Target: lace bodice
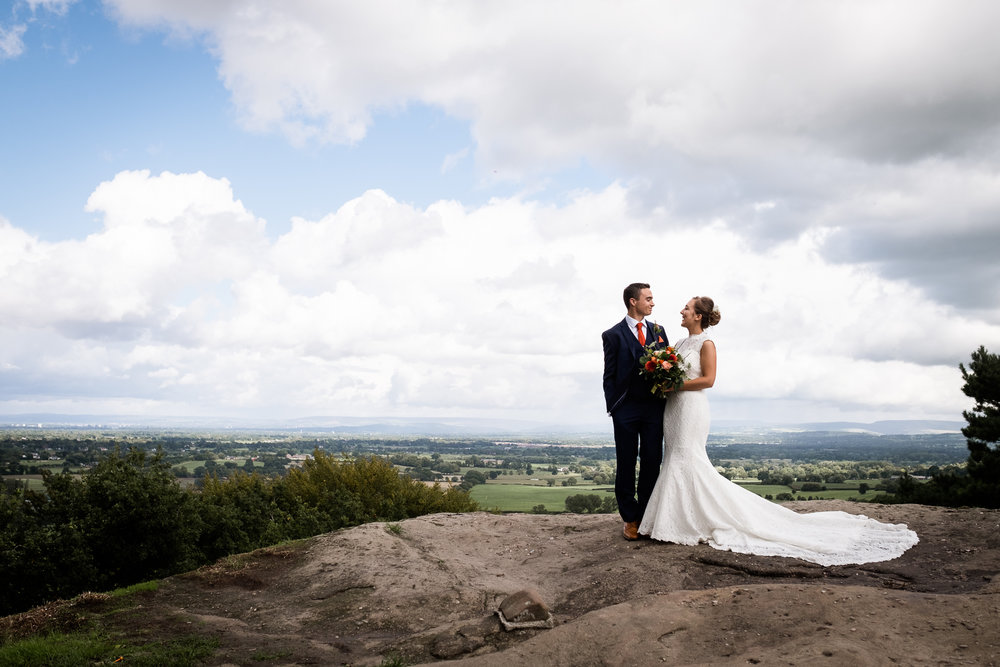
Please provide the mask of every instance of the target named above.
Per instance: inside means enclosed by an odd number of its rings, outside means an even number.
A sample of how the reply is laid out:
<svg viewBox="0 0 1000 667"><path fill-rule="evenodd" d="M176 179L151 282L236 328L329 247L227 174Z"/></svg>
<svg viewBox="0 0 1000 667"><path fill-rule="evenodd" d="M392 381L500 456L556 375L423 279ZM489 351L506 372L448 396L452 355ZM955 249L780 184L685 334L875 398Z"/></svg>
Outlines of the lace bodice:
<svg viewBox="0 0 1000 667"><path fill-rule="evenodd" d="M683 339L675 346L676 352L682 357L687 373L689 379L700 377L702 376L701 361L701 349L704 342L709 339L707 332L703 332Z"/></svg>

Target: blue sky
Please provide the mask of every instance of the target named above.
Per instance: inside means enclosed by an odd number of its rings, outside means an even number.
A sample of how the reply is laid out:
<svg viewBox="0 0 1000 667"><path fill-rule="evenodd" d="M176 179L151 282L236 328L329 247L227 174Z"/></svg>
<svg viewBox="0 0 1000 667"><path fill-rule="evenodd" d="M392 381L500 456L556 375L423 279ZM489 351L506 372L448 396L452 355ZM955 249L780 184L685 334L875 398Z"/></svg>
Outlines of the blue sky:
<svg viewBox="0 0 1000 667"><path fill-rule="evenodd" d="M24 21L24 55L4 61L3 82L13 104L4 105L4 125L19 130L8 132L4 143L21 159L3 164L5 214L48 239L79 238L94 230L94 220L82 209L96 182L112 178L119 171L134 169L183 173L198 171L227 177L241 193L241 199L279 233L295 215L318 217L369 188L390 189L398 199L424 206L443 194L478 202L498 188L483 186L466 164L442 173L444 157L471 147L468 124L422 104L378 113L364 141L353 144L293 146L279 134L244 131L237 123L237 112L217 74L217 64L198 36L181 37L123 27L110 20L99 2L78 2L57 13L15 2L13 15ZM53 183L59 183L59 196L53 196Z"/></svg>
<svg viewBox="0 0 1000 667"><path fill-rule="evenodd" d="M155 0L17 0L0 8L0 413L55 412L284 418L316 415L502 417L609 427L602 409L600 332L622 317L621 289L635 279L653 283L657 318L678 339L678 310L694 294L713 295L725 315L716 333L721 372L712 397L716 418L772 421L915 418L960 419L966 400L957 366L975 347L1000 343L1000 81L1000 50L991 32L1000 15L992 3L971 2L958 13L946 2L690 3L677 2L337 3L304 0L266 7L236 0L189 4Z"/></svg>
<svg viewBox="0 0 1000 667"><path fill-rule="evenodd" d="M49 240L83 236L94 230L93 217L83 212L83 205L97 180L108 180L120 171L132 169L225 175L251 210L268 220L271 233L283 232L292 216L319 217L368 189L389 190L396 199L423 207L441 198L457 198L471 205L516 192L520 186L492 173L478 173L474 166L474 144L468 122L416 101L385 109L373 109L370 126L362 142L292 145L284 136L240 128L238 113L217 73L218 62L206 48L205 38L118 25L99 2L75 2L55 12L18 2L11 7L12 24L24 25L23 55L4 62L3 82L17 103L4 106L5 126L25 129L5 136L11 152L24 158L3 166L5 214ZM545 173L534 197L558 197L563 188L606 184L608 175L596 173L583 162ZM51 182L59 181L60 196L53 197Z"/></svg>

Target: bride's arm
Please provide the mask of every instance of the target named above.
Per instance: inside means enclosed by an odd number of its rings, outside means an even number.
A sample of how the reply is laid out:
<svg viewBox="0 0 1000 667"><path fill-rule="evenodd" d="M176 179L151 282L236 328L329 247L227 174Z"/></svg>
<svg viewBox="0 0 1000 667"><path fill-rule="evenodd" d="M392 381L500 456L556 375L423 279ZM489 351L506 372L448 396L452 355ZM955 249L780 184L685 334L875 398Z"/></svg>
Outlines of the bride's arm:
<svg viewBox="0 0 1000 667"><path fill-rule="evenodd" d="M702 345L700 355L702 376L694 379L686 380L681 388L684 391L696 391L712 387L715 381L717 361L716 350L714 342L710 340L706 340Z"/></svg>

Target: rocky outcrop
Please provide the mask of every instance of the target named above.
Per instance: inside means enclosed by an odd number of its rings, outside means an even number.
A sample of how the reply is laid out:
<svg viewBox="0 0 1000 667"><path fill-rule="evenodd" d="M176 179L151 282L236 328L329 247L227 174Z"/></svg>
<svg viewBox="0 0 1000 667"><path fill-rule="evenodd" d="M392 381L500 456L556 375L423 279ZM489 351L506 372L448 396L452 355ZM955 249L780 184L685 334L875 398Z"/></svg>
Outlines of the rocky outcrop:
<svg viewBox="0 0 1000 667"><path fill-rule="evenodd" d="M213 664L270 664L379 665L392 660L408 665L450 661L465 665L798 664L996 664L1000 649L1000 512L973 508L953 509L908 505L884 506L835 501L789 503L796 511L844 510L895 523L908 523L922 541L897 560L866 565L825 567L790 559L758 557L649 541L625 542L616 515L502 515L489 513L430 515L391 525L369 524L221 561L211 567L164 581L128 618L132 630L164 638L194 631L215 635L221 643ZM552 626L504 628L503 620Z"/></svg>

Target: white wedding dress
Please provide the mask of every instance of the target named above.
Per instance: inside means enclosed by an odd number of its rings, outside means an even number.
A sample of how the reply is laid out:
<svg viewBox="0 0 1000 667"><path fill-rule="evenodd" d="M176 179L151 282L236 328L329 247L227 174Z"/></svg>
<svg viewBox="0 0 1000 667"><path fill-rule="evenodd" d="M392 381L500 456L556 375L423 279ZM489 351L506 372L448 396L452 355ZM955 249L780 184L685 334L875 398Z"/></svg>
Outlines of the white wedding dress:
<svg viewBox="0 0 1000 667"><path fill-rule="evenodd" d="M855 564L894 559L918 542L917 534L904 525L882 523L864 516L835 511L800 514L765 499L729 481L718 473L707 456L706 445L710 420L708 399L705 391L680 391L668 397L664 415L665 448L661 470L639 528L640 533L661 541L692 545L704 542L717 549L757 555L792 557L824 565ZM707 334L703 333L683 339L676 348L688 366L688 378L701 377L700 351Z"/></svg>

